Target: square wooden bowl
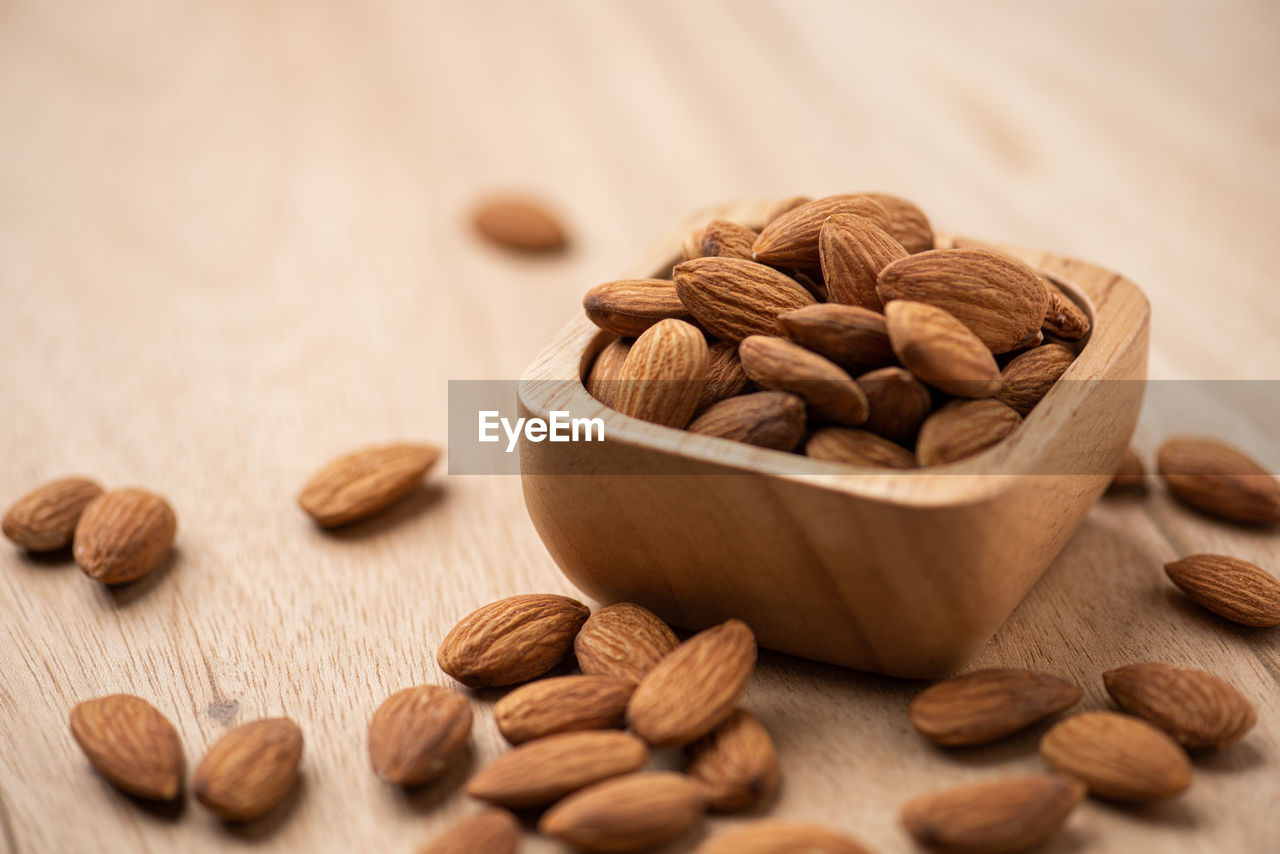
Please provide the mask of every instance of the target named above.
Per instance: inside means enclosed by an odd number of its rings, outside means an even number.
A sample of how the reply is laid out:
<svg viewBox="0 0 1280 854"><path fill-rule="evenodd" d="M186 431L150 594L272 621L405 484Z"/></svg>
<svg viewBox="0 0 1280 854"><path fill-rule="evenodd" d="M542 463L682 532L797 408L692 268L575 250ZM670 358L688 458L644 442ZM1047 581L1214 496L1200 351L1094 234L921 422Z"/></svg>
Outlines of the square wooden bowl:
<svg viewBox="0 0 1280 854"><path fill-rule="evenodd" d="M1092 331L1068 372L1012 435L992 449L960 462L910 473L848 468L647 423L608 409L589 395L581 383L597 353L613 338L578 313L527 370L519 392L520 415L547 418L552 410L604 419L605 441L559 444L521 440L522 487L531 519L555 561L575 585L596 600L639 602L676 626L697 630L735 616L748 622L764 647L852 668L904 677L935 678L957 670L975 655L1042 575L1104 490L1130 439L1143 401L1150 305L1138 287L1118 274L1077 260L1003 245L999 247L1076 285L1072 298L1092 317ZM691 218L643 264L625 277L668 277L686 233L717 216L759 226L766 204L719 208Z"/></svg>

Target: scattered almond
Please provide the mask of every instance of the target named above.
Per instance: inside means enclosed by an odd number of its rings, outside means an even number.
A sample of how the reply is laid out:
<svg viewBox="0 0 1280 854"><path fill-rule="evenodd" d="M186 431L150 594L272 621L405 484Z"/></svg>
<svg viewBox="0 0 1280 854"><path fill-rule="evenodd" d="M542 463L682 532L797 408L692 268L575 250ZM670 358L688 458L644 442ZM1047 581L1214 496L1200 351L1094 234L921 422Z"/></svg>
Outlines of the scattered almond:
<svg viewBox="0 0 1280 854"><path fill-rule="evenodd" d="M623 725L628 702L635 687L631 681L610 676L569 675L532 682L517 689L499 700L494 707L494 714L499 730L510 743L517 744L558 733L584 730L616 728Z"/></svg>
<svg viewBox="0 0 1280 854"><path fill-rule="evenodd" d="M95 481L80 477L67 477L48 482L21 497L5 514L1 527L5 536L28 552L56 551L70 545L78 521L86 507L104 491Z"/></svg>
<svg viewBox="0 0 1280 854"><path fill-rule="evenodd" d="M1138 489L1144 485L1146 475L1145 468L1140 457L1134 448L1128 447L1125 451L1124 455L1113 476L1108 491L1117 491Z"/></svg>
<svg viewBox="0 0 1280 854"><path fill-rule="evenodd" d="M641 334L629 352L623 367L615 399L616 408L622 413L650 422L678 428L684 428L693 417L706 379L709 363L709 351L702 333L692 325L676 319L665 319Z"/></svg>
<svg viewBox="0 0 1280 854"><path fill-rule="evenodd" d="M247 821L262 816L283 799L296 786L303 747L303 736L297 724L288 717L252 721L232 729L218 740L195 769L192 781L193 795L207 808L224 821Z"/></svg>
<svg viewBox="0 0 1280 854"><path fill-rule="evenodd" d="M677 295L673 281L661 279L628 279L604 283L589 290L584 297L583 304L587 317L598 327L619 336L637 337L658 322L667 318L688 319L690 315Z"/></svg>
<svg viewBox="0 0 1280 854"><path fill-rule="evenodd" d="M490 808L461 820L443 834L419 850L419 854L515 854L519 847L522 829L515 816L503 809Z"/></svg>
<svg viewBox="0 0 1280 854"><path fill-rule="evenodd" d="M813 459L847 465L897 469L915 468L916 460L912 452L880 436L866 430L836 427L821 428L811 435L805 447L805 454Z"/></svg>
<svg viewBox="0 0 1280 854"><path fill-rule="evenodd" d="M905 369L898 367L885 367L858 376L857 381L868 399L870 414L863 428L902 446L914 446L920 427L932 408L932 399L928 388Z"/></svg>
<svg viewBox="0 0 1280 854"><path fill-rule="evenodd" d="M736 342L717 341L709 346L709 359L707 373L698 401L696 412L701 413L714 404L745 392L749 382L738 356L738 347Z"/></svg>
<svg viewBox="0 0 1280 854"><path fill-rule="evenodd" d="M826 284L830 303L857 306L877 311L884 309L876 289L878 273L889 263L908 256L907 250L877 224L861 216L850 214L837 214L828 218L820 229L819 252L823 282Z"/></svg>
<svg viewBox="0 0 1280 854"><path fill-rule="evenodd" d="M730 398L713 405L689 425L688 430L693 433L727 439L761 447L785 451L793 450L804 437L806 425L805 402L794 394L778 391L763 391Z"/></svg>
<svg viewBox="0 0 1280 854"><path fill-rule="evenodd" d="M925 303L897 300L886 306L887 329L894 353L908 370L922 381L949 394L967 398L984 398L994 396L1001 387L1000 371L990 351L965 325L944 310Z"/></svg>
<svg viewBox="0 0 1280 854"><path fill-rule="evenodd" d="M620 338L611 342L602 349L593 362L585 383L587 391L598 400L608 406L613 407L625 360L632 346L632 340Z"/></svg>
<svg viewBox="0 0 1280 854"><path fill-rule="evenodd" d="M1049 299L1043 324L1043 331L1059 339L1070 341L1082 340L1092 326L1087 314L1077 306L1064 289L1066 281L1056 274L1044 270L1039 271L1046 282Z"/></svg>
<svg viewBox="0 0 1280 854"><path fill-rule="evenodd" d="M73 709L70 716L72 734L94 768L111 783L123 791L143 799L169 801L176 799L181 792L185 773L185 759L177 731L164 715L144 700L130 695L116 694L82 702Z"/></svg>
<svg viewBox="0 0 1280 854"><path fill-rule="evenodd" d="M987 669L966 674L937 683L916 696L910 704L909 715L912 726L931 742L946 746L968 746L988 743L1005 737L1079 702L1082 692L1078 686L1051 674L1022 669Z"/></svg>
<svg viewBox="0 0 1280 854"><path fill-rule="evenodd" d="M866 194L881 204L889 215L888 227L884 229L910 253L917 253L933 249L935 244L934 235L930 222L922 210L910 201L893 195L878 192Z"/></svg>
<svg viewBox="0 0 1280 854"><path fill-rule="evenodd" d="M647 762L650 751L642 740L628 733L608 731L583 731L557 734L526 743L495 760L470 779L465 790L470 796L513 809L522 809L547 805L585 787L606 779L637 771Z"/></svg>
<svg viewBox="0 0 1280 854"><path fill-rule="evenodd" d="M738 812L753 809L768 800L776 789L779 781L778 759L772 739L763 724L750 714L738 708L725 721L705 736L685 748L685 773L704 786L709 808L721 812Z"/></svg>
<svg viewBox="0 0 1280 854"><path fill-rule="evenodd" d="M760 263L775 266L786 266L804 269L815 269L820 266L819 243L821 229L828 217L839 214L849 214L867 218L885 231L891 227L889 214L880 202L865 194L848 194L824 197L795 208L773 220L762 230L753 247L753 257Z"/></svg>
<svg viewBox="0 0 1280 854"><path fill-rule="evenodd" d="M1131 665L1106 672L1103 676L1107 690L1123 709L1147 720L1166 732L1187 749L1222 749L1236 742L1256 724L1256 714L1252 705L1237 689L1219 678L1200 670L1181 668L1157 661Z"/></svg>
<svg viewBox="0 0 1280 854"><path fill-rule="evenodd" d="M574 648L580 668L586 674L612 676L637 684L667 655L679 646L678 638L667 625L649 610L632 603L618 603L599 610L586 621L575 639Z"/></svg>
<svg viewBox="0 0 1280 854"><path fill-rule="evenodd" d="M967 401L957 400L947 404L928 417L921 427L916 448L917 459L922 466L938 465L956 461L975 455L993 446L1017 429L1022 421L1018 414L1001 402L991 399Z"/></svg>
<svg viewBox="0 0 1280 854"><path fill-rule="evenodd" d="M548 252L562 249L567 243L566 233L557 216L542 201L526 196L508 194L489 198L477 205L472 214L473 226L480 235L498 245L515 250L529 252Z"/></svg>
<svg viewBox="0 0 1280 854"><path fill-rule="evenodd" d="M1075 359L1075 354L1065 346L1058 344L1046 344L1023 352L1008 363L1001 372L1001 385L996 398L1010 407L1022 417L1026 417L1063 375Z"/></svg>
<svg viewBox="0 0 1280 854"><path fill-rule="evenodd" d="M1171 491L1186 504L1204 513L1234 521L1267 525L1280 524L1280 481L1255 461L1232 446L1212 439L1178 437L1168 440L1159 448L1157 460L1158 470Z"/></svg>
<svg viewBox="0 0 1280 854"><path fill-rule="evenodd" d="M722 219L712 220L704 229L700 247L701 257L726 257L750 260L752 256L752 247L757 236L756 232L744 226Z"/></svg>
<svg viewBox="0 0 1280 854"><path fill-rule="evenodd" d="M540 831L563 842L591 852L625 852L645 850L674 840L691 830L704 812L705 804L700 787L683 775L671 772L652 771L631 774L597 783L562 800L544 814L538 825Z"/></svg>
<svg viewBox="0 0 1280 854"><path fill-rule="evenodd" d="M408 786L425 784L439 778L462 751L468 740L472 724L472 713L465 697L451 689L429 685L420 685L396 692L380 705L369 723L368 743L373 769L385 782Z"/></svg>
<svg viewBox="0 0 1280 854"><path fill-rule="evenodd" d="M365 519L388 507L411 492L439 459L440 449L427 444L395 443L364 448L337 458L318 471L307 481L298 498L300 506L322 527L330 528Z"/></svg>
<svg viewBox="0 0 1280 854"><path fill-rule="evenodd" d="M177 519L170 505L160 496L139 488L127 488L102 493L86 506L75 528L73 554L77 565L89 576L109 585L118 585L138 579L154 570L169 553L176 535Z"/></svg>
<svg viewBox="0 0 1280 854"><path fill-rule="evenodd" d="M777 334L777 315L814 303L814 297L794 280L771 268L755 262L736 258L701 258L679 264L674 271L674 282L682 303L700 324L722 340L736 342L755 334Z"/></svg>
<svg viewBox="0 0 1280 854"><path fill-rule="evenodd" d="M1051 728L1041 741L1040 753L1053 768L1084 780L1091 794L1110 800L1141 803L1172 797L1187 789L1191 782L1191 769L1185 753L1168 735L1139 718L1108 712L1086 712L1064 720Z"/></svg>
<svg viewBox="0 0 1280 854"><path fill-rule="evenodd" d="M777 319L777 325L785 336L806 348L824 356L846 370L859 373L871 369L895 364L896 357L890 344L885 318L882 314L860 307L827 303L808 306L781 314Z"/></svg>
<svg viewBox="0 0 1280 854"><path fill-rule="evenodd" d="M868 854L868 850L847 837L830 830L810 824L772 820L750 822L734 826L712 837L698 847L693 854Z"/></svg>
<svg viewBox="0 0 1280 854"><path fill-rule="evenodd" d="M792 392L804 399L809 415L817 420L856 427L867 420L869 409L865 394L849 374L829 360L786 339L771 336L753 335L743 340L738 350L746 375L762 388Z"/></svg>
<svg viewBox="0 0 1280 854"><path fill-rule="evenodd" d="M582 603L568 597L550 594L525 594L506 598L481 607L460 621L447 635L437 651L437 662L446 673L469 687L478 688L511 685L534 679L556 666L571 650L575 636L589 615L589 609Z"/></svg>
<svg viewBox="0 0 1280 854"><path fill-rule="evenodd" d="M1188 597L1211 612L1237 623L1253 627L1268 627L1280 625L1280 581L1255 564L1237 558L1221 555L1197 554L1166 564L1165 569L1168 576Z"/></svg>
<svg viewBox="0 0 1280 854"><path fill-rule="evenodd" d="M902 812L903 823L916 840L932 850L965 854L1012 854L1029 850L1046 842L1056 833L1087 792L1085 785L1078 780L1052 775L1038 775L963 786L926 795L907 803Z"/></svg>

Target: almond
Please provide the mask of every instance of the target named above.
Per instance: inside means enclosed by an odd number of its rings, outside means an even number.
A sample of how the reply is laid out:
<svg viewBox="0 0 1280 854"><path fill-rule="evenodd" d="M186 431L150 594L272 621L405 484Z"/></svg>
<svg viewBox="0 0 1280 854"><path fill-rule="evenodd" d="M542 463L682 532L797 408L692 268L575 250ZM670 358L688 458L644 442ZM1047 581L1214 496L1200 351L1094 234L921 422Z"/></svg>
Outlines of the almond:
<svg viewBox="0 0 1280 854"><path fill-rule="evenodd" d="M1000 371L991 353L979 338L957 319L942 309L925 303L897 300L886 306L887 330L893 350L903 365L922 381L949 394L967 398L986 398L998 393L1001 385Z"/></svg>
<svg viewBox="0 0 1280 854"><path fill-rule="evenodd" d="M756 657L756 646L753 634L746 624L735 619L696 634L659 662L640 683L632 697L628 709L628 717L632 730L654 746L683 746L705 735L729 717L753 669Z"/></svg>
<svg viewBox="0 0 1280 854"><path fill-rule="evenodd" d="M815 825L792 822L771 820L750 822L732 827L712 837L697 848L693 854L868 854L868 850L845 836Z"/></svg>
<svg viewBox="0 0 1280 854"><path fill-rule="evenodd" d="M486 199L476 206L472 215L473 226L480 235L492 242L509 249L530 252L544 252L562 249L567 243L566 233L557 216L540 200L521 195L504 194Z"/></svg>
<svg viewBox="0 0 1280 854"><path fill-rule="evenodd" d="M705 807L700 787L683 775L671 772L653 771L632 774L597 783L562 800L544 814L538 825L539 831L567 844L592 852L629 852L653 848L678 838L692 829L702 815Z"/></svg>
<svg viewBox="0 0 1280 854"><path fill-rule="evenodd" d="M1197 554L1166 564L1165 570L1170 579L1191 599L1211 612L1237 623L1253 627L1268 627L1280 625L1280 581L1255 564L1240 559L1222 555Z"/></svg>
<svg viewBox="0 0 1280 854"><path fill-rule="evenodd" d="M805 447L805 454L815 460L858 466L901 469L916 468L916 459L912 452L880 436L866 430L835 427L819 429L811 435Z"/></svg>
<svg viewBox="0 0 1280 854"><path fill-rule="evenodd" d="M783 338L764 336L751 336L743 340L739 348L739 356L748 377L762 388L792 392L804 399L810 415L817 420L852 426L863 423L868 417L869 410L865 394L849 374L829 360Z"/></svg>
<svg viewBox="0 0 1280 854"><path fill-rule="evenodd" d="M1068 348L1059 344L1047 344L1025 351L1009 362L1001 372L1001 386L996 398L1010 407L1025 418L1068 369L1074 360L1075 354Z"/></svg>
<svg viewBox="0 0 1280 854"><path fill-rule="evenodd" d="M633 343L630 339L618 338L606 345L595 358L585 383L588 393L605 405L613 407L622 369Z"/></svg>
<svg viewBox="0 0 1280 854"><path fill-rule="evenodd" d="M921 425L931 410L932 400L929 390L907 370L899 367L886 367L857 376L857 381L868 399L870 414L863 428L900 445L914 446Z"/></svg>
<svg viewBox="0 0 1280 854"><path fill-rule="evenodd" d="M791 452L805 435L805 403L800 397L786 392L764 391L730 398L714 404L688 426L690 432L741 442L755 446Z"/></svg>
<svg viewBox="0 0 1280 854"><path fill-rule="evenodd" d="M300 506L322 527L330 528L365 519L388 507L411 492L439 459L440 449L426 444L397 443L366 447L335 459L317 472L307 481L298 498Z"/></svg>
<svg viewBox="0 0 1280 854"><path fill-rule="evenodd" d="M176 535L177 519L170 505L160 496L139 488L126 488L103 493L89 503L82 513L75 529L73 553L77 565L89 576L109 585L123 584L140 578L155 569L169 553Z"/></svg>
<svg viewBox="0 0 1280 854"><path fill-rule="evenodd" d="M1013 432L1021 424L1021 418L1005 404L995 400L977 400L973 401L952 401L928 417L921 427L916 448L917 460L921 466L933 466L957 461L977 454L995 445Z"/></svg>
<svg viewBox="0 0 1280 854"><path fill-rule="evenodd" d="M803 307L777 316L777 325L786 337L829 359L847 371L861 373L868 369L893 365L896 361L889 339L885 317L877 312L858 307L827 303Z"/></svg>
<svg viewBox="0 0 1280 854"><path fill-rule="evenodd" d="M628 279L603 283L589 290L584 297L583 306L587 317L598 327L619 336L636 337L661 320L671 318L688 320L689 314L677 294L673 281L662 279Z"/></svg>
<svg viewBox="0 0 1280 854"><path fill-rule="evenodd" d="M1085 785L1078 780L1050 775L1038 775L963 786L926 795L907 803L902 812L903 824L919 843L936 851L990 854L1012 854L1029 850L1046 842L1056 833L1087 792Z"/></svg>
<svg viewBox="0 0 1280 854"><path fill-rule="evenodd" d="M618 603L599 610L586 621L574 642L575 653L581 670L586 674L612 676L638 684L664 657L680 645L673 631L651 611L633 603Z"/></svg>
<svg viewBox="0 0 1280 854"><path fill-rule="evenodd" d="M88 504L103 493L103 488L94 481L81 477L67 477L48 482L21 497L5 514L2 525L4 535L29 552L56 551L70 545L78 521Z"/></svg>
<svg viewBox="0 0 1280 854"><path fill-rule="evenodd" d="M682 243L682 247L681 260L686 261L693 260L702 257L701 246L704 233L704 228L697 228L690 231L685 237Z"/></svg>
<svg viewBox="0 0 1280 854"><path fill-rule="evenodd" d="M1167 440L1159 449L1157 459L1158 470L1171 491L1184 503L1204 513L1234 521L1267 525L1280 524L1280 481L1255 461L1232 446L1210 439L1180 437Z"/></svg>
<svg viewBox="0 0 1280 854"><path fill-rule="evenodd" d="M883 304L876 290L878 273L891 262L907 257L908 253L896 240L871 220L852 214L837 214L828 218L821 227L819 243L819 255L823 280L827 287L829 302L861 307L878 311L882 310Z"/></svg>
<svg viewBox="0 0 1280 854"><path fill-rule="evenodd" d="M867 195L880 203L885 208L889 218L888 226L885 230L910 253L917 253L933 249L935 243L933 230L927 217L921 209L908 200L885 193L868 193Z"/></svg>
<svg viewBox="0 0 1280 854"><path fill-rule="evenodd" d="M829 296L825 282L821 278L820 271L813 271L813 276L802 270L787 268L784 273L797 282L820 303L825 303Z"/></svg>
<svg viewBox="0 0 1280 854"><path fill-rule="evenodd" d="M499 730L509 742L516 744L563 732L621 727L624 723L627 704L635 687L631 681L609 676L571 675L541 680L522 686L499 700L494 707L494 714Z"/></svg>
<svg viewBox="0 0 1280 854"><path fill-rule="evenodd" d="M1039 749L1043 757L1053 768L1083 780L1092 794L1110 800L1141 803L1172 797L1187 789L1191 782L1191 769L1185 753L1168 735L1136 717L1108 712L1087 712L1069 718L1055 725L1042 739Z"/></svg>
<svg viewBox="0 0 1280 854"><path fill-rule="evenodd" d="M738 812L755 808L772 796L779 782L778 758L772 739L763 724L750 714L740 709L734 711L729 718L701 739L685 748L685 773L704 786L709 808L721 812Z"/></svg>
<svg viewBox="0 0 1280 854"><path fill-rule="evenodd" d="M674 319L665 319L641 334L631 349L624 364L615 400L616 410L642 420L677 428L685 428L695 412L706 378L709 362L709 351L703 334L690 324Z"/></svg>
<svg viewBox="0 0 1280 854"><path fill-rule="evenodd" d="M418 854L516 854L520 844L522 827L514 815L503 809L490 808L459 821L447 831L420 850Z"/></svg>
<svg viewBox="0 0 1280 854"><path fill-rule="evenodd" d="M1043 331L1059 339L1070 341L1082 340L1089 332L1091 325L1088 315L1076 305L1065 289L1066 281L1056 274L1041 269L1040 274L1045 280L1049 299L1043 324Z"/></svg>
<svg viewBox="0 0 1280 854"><path fill-rule="evenodd" d="M73 709L70 716L72 734L94 768L111 783L125 792L144 799L170 801L178 797L182 789L185 770L185 759L177 731L164 715L144 700L130 695L116 694L82 702Z"/></svg>
<svg viewBox="0 0 1280 854"><path fill-rule="evenodd" d="M298 767L303 749L303 736L297 724L288 717L252 721L231 730L218 740L195 769L192 786L195 798L221 819L228 821L247 821L264 815L293 789L298 779Z"/></svg>
<svg viewBox="0 0 1280 854"><path fill-rule="evenodd" d="M707 374L698 400L697 411L701 412L716 403L742 393L749 383L738 356L738 347L735 342L717 341L709 346L709 358Z"/></svg>
<svg viewBox="0 0 1280 854"><path fill-rule="evenodd" d="M931 742L946 746L966 746L988 743L1000 739L1067 708L1079 701L1083 691L1077 686L1052 674L1022 669L986 669L963 675L935 684L914 698L910 705L909 716L912 726Z"/></svg>
<svg viewBox="0 0 1280 854"><path fill-rule="evenodd" d="M368 743L372 766L377 775L386 782L408 786L424 784L439 778L462 751L468 741L472 724L472 713L465 697L453 690L438 686L420 685L399 691L383 702L375 712L369 723Z"/></svg>
<svg viewBox="0 0 1280 854"><path fill-rule="evenodd" d="M767 225L777 219L781 216L795 209L812 201L811 197L805 196L792 196L780 200L772 205L766 212L764 218L763 225Z"/></svg>
<svg viewBox="0 0 1280 854"><path fill-rule="evenodd" d="M1125 451L1124 455L1114 474L1108 491L1134 490L1144 486L1146 473L1141 458L1133 447L1128 447Z"/></svg>
<svg viewBox="0 0 1280 854"><path fill-rule="evenodd" d="M754 334L775 334L777 330L777 317L784 312L815 303L813 296L794 280L771 268L752 261L733 258L701 258L678 265L674 271L674 282L682 303L697 321L720 339L735 342Z"/></svg>
<svg viewBox="0 0 1280 854"><path fill-rule="evenodd" d="M1107 690L1122 708L1149 721L1172 736L1178 743L1189 749L1222 749L1236 742L1256 724L1256 714L1252 705L1237 689L1219 678L1200 670L1181 668L1157 661L1131 665L1106 672L1103 676Z"/></svg>
<svg viewBox="0 0 1280 854"><path fill-rule="evenodd" d="M882 204L869 196L860 194L849 194L824 197L792 209L765 226L754 244L753 253L755 260L763 264L811 269L820 267L819 250L820 231L828 217L838 214L849 214L867 218L886 231L891 225L889 214Z"/></svg>
<svg viewBox="0 0 1280 854"><path fill-rule="evenodd" d="M752 256L752 247L757 236L756 231L723 219L717 219L712 221L705 227L700 245L701 257L730 257L750 260Z"/></svg>
<svg viewBox="0 0 1280 854"><path fill-rule="evenodd" d="M513 809L545 806L594 783L639 770L648 760L649 750L643 741L629 733L604 731L584 731L557 734L526 743L495 760L470 779L466 787L467 795Z"/></svg>
<svg viewBox="0 0 1280 854"><path fill-rule="evenodd" d="M923 252L892 262L879 273L877 289L882 301L903 300L926 303L946 311L966 326L994 353L1003 353L1026 346L1038 336L1047 311L1048 295L1044 282L1036 272L1025 264L1003 255L982 249L948 249Z"/></svg>
<svg viewBox="0 0 1280 854"><path fill-rule="evenodd" d="M438 648L437 661L444 671L467 686L476 688L512 685L531 680L549 671L569 654L575 636L589 615L589 609L580 602L568 597L550 594L525 594L506 598L481 607L456 624Z"/></svg>

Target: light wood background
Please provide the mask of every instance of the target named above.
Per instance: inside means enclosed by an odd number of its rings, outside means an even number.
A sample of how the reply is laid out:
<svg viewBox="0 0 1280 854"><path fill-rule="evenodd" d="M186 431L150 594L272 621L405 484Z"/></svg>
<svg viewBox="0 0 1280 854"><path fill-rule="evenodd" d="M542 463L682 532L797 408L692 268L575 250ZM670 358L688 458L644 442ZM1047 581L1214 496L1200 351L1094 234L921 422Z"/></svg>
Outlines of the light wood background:
<svg viewBox="0 0 1280 854"><path fill-rule="evenodd" d="M774 2L376 2L128 0L106 4L5 0L0 7L0 421L0 504L52 476L83 471L110 485L143 484L168 496L180 516L179 547L162 573L112 593L71 566L0 550L0 851L12 852L135 851L411 851L473 806L458 791L461 775L409 795L379 784L367 767L364 727L378 701L407 684L442 681L433 650L451 623L478 604L516 591L569 591L529 525L515 477L442 477L385 518L332 536L315 530L293 504L301 480L335 453L392 436L445 440L448 379L513 379L577 306L584 289L627 268L665 229L696 207L725 200L872 188L915 198L943 228L1081 256L1121 271L1145 287L1154 304L1153 377L1275 380L1280 363L1277 224L1280 220L1280 8L1271 2L926 3ZM1280 849L1280 634L1232 627L1186 603L1163 578L1161 563L1191 550L1225 551L1280 569L1280 536L1196 519L1158 493L1101 504L977 663L1038 666L1081 680L1087 707L1104 707L1101 670L1149 657L1202 666L1236 683L1259 706L1259 727L1231 751L1199 761L1193 790L1176 802L1136 811L1087 802L1049 851L1269 851ZM1038 769L1036 731L990 748L943 755L908 730L904 707L920 686L766 654L744 702L776 733L786 780L773 814L842 826L882 853L913 850L895 815L906 798L938 786ZM75 701L118 690L146 696L177 723L193 762L232 723L290 713L307 734L303 787L281 810L248 828L225 829L194 803L175 813L140 808L92 774L64 724ZM561 207L577 241L563 258L522 260L478 244L466 229L466 208L479 193L511 186L542 192ZM473 764L501 749L480 696ZM1163 425L1139 434L1149 454ZM530 838L525 851L559 850Z"/></svg>

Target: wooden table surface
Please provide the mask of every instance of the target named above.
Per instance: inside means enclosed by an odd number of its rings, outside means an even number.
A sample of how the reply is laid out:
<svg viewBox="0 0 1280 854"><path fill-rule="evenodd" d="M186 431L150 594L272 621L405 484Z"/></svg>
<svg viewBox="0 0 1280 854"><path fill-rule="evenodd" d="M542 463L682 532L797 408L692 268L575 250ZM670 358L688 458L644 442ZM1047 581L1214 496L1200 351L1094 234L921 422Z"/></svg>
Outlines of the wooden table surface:
<svg viewBox="0 0 1280 854"><path fill-rule="evenodd" d="M624 270L670 226L698 206L730 199L881 188L916 199L942 228L1081 256L1124 272L1147 290L1154 307L1151 375L1163 379L1275 379L1280 365L1277 224L1280 220L1280 8L1273 3L1039 3L657 2L317 3L310 0L123 0L105 5L13 0L0 5L0 433L0 505L53 476L82 471L110 485L143 484L169 497L181 520L176 554L152 579L110 592L64 561L40 561L0 548L0 849L6 852L147 851L411 851L474 806L459 791L462 774L408 795L378 783L368 768L364 729L374 707L393 690L419 682L446 683L433 651L455 619L479 604L517 591L569 591L526 518L517 477L443 476L386 517L330 536L312 527L293 502L300 483L319 464L350 447L399 436L445 442L448 379L513 379L577 307L583 290ZM1137 810L1086 802L1048 851L1280 851L1280 630L1239 629L1192 606L1163 579L1162 562L1189 551L1225 551L1280 570L1280 534L1226 527L1191 515L1157 491L1148 499L1105 500L976 663L1055 670L1087 685L1083 707L1104 708L1103 669L1150 657L1205 667L1236 683L1259 707L1258 728L1230 751L1198 761L1192 791L1172 803ZM942 754L909 731L904 708L919 686L765 653L744 702L775 732L786 780L772 814L844 827L880 853L914 850L895 817L905 799L935 787L1041 768L1034 731L989 748ZM175 813L141 808L93 775L65 725L76 701L121 690L147 697L176 723L193 763L230 724L287 712L307 735L303 786L284 807L252 826L225 829L194 803ZM512 186L542 193L561 207L576 239L566 256L526 261L483 246L467 230L466 208L480 193ZM477 699L473 767L502 749L484 699ZM1171 425L1146 423L1138 441L1148 454ZM524 851L561 850L531 836Z"/></svg>

